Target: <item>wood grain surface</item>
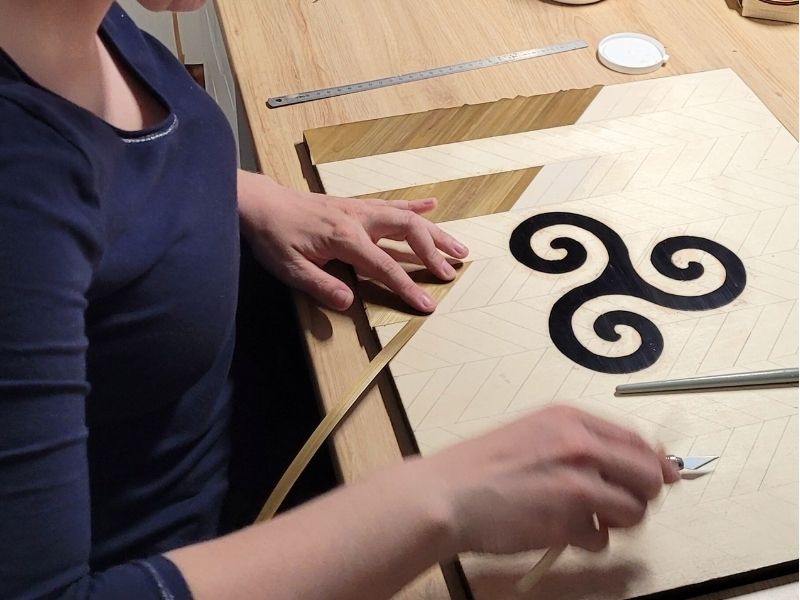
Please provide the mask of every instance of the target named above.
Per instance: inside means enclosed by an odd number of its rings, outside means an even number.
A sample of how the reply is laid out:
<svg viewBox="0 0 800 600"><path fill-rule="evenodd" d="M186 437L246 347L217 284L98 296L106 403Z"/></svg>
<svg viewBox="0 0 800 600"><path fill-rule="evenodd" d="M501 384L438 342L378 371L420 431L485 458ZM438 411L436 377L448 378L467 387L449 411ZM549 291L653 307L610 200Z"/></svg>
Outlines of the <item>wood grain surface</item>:
<svg viewBox="0 0 800 600"><path fill-rule="evenodd" d="M262 169L285 184L303 187L305 183L294 149L306 129L501 99L535 95L644 78L727 67L733 68L792 133L797 136L797 26L746 19L739 14L734 0L643 2L636 0L612 0L584 6L565 6L541 0L403 0L377 0L366 3L355 0L216 0ZM590 43L587 49L306 104L271 110L264 105L267 97L451 64L578 38ZM671 56L667 65L653 74L634 76L615 73L600 65L594 55L598 40L618 31L638 31L658 37Z"/></svg>
<svg viewBox="0 0 800 600"><path fill-rule="evenodd" d="M432 183L356 196L363 199L378 198L387 200L435 197L438 202L436 208L425 215L433 222L440 222L506 211L512 206L529 185L541 168L537 166L518 170L503 172Z"/></svg>
<svg viewBox="0 0 800 600"><path fill-rule="evenodd" d="M607 70L594 59L595 44L604 36L619 31L641 31L658 37L670 53L671 61L654 76L732 67L796 137L797 133L797 26L742 19L732 0L653 2L616 0L576 7L536 0L444 0L433 3L421 0L359 2L355 0L216 0L217 7L252 132L261 169L284 184L300 188L310 186L296 149L307 129L368 119L592 86L636 79ZM362 308L340 314L318 308L299 296L298 305L323 407L333 406L377 349ZM590 49L275 110L266 109L265 100L272 96L444 65L576 38L586 39ZM401 455L381 393L374 389L335 434L334 446L344 480L355 480L389 462L400 460ZM405 598L450 598L439 573L431 571L424 580L404 590ZM351 272L336 266L333 271L355 285Z"/></svg>
<svg viewBox="0 0 800 600"><path fill-rule="evenodd" d="M577 89L528 97L520 97L492 102L421 112L313 129L304 134L311 153L312 161L316 164L482 138L489 132L494 136L572 124L601 89L601 85L586 89Z"/></svg>

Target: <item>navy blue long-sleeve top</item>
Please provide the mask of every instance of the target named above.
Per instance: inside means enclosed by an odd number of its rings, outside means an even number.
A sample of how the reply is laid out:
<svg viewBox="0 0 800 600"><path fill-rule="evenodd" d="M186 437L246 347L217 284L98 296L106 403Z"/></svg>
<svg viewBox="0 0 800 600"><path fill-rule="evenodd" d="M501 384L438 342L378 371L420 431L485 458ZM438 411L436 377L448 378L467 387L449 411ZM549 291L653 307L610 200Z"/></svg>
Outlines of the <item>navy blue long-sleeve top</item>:
<svg viewBox="0 0 800 600"><path fill-rule="evenodd" d="M229 369L233 344L239 256L234 142L227 123L214 103L163 46L143 33L116 4L104 19L99 35L108 48L162 104L169 116L145 131L122 131L31 81L5 52L0 51L0 597L180 599L190 595L179 570L160 553L217 534L229 455Z"/></svg>

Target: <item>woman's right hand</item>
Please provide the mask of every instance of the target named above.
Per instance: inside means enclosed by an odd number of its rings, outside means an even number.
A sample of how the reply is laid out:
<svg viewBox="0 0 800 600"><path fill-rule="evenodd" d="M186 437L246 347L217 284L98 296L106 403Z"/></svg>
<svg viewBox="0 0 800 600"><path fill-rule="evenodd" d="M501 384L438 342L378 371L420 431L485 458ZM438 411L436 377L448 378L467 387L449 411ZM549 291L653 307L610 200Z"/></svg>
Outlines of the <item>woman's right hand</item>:
<svg viewBox="0 0 800 600"><path fill-rule="evenodd" d="M414 467L426 474L417 481L442 494L453 530L455 552L473 551L509 553L552 546L573 545L597 552L608 544L608 528L634 526L643 519L648 501L657 496L663 485L679 479L678 471L665 457L634 432L574 408L559 406L546 408L480 437L469 440L418 462Z"/></svg>
<svg viewBox="0 0 800 600"><path fill-rule="evenodd" d="M196 598L234 599L263 598L265 594L309 600L345 600L354 598L389 599L423 570L464 550L503 553L570 544L598 551L607 544L608 528L631 526L641 521L648 501L678 475L663 456L630 431L573 408L553 407L536 412L500 429L449 448L427 458L412 459L352 485L344 486L269 520L218 539L170 551L167 556L178 566ZM594 514L600 523L599 531L594 524Z"/></svg>

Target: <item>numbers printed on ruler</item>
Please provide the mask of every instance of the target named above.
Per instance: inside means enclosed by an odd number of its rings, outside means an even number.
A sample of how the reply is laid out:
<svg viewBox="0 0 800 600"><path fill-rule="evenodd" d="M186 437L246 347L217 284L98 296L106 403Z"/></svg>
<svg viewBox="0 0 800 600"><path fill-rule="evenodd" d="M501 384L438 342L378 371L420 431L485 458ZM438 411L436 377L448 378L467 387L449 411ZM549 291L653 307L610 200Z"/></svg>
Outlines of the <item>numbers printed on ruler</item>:
<svg viewBox="0 0 800 600"><path fill-rule="evenodd" d="M581 39L569 42L563 43L490 57L473 61L377 79L362 82L269 98L267 102L268 107L274 108L364 91L456 73L502 64L589 47L587 43Z"/></svg>

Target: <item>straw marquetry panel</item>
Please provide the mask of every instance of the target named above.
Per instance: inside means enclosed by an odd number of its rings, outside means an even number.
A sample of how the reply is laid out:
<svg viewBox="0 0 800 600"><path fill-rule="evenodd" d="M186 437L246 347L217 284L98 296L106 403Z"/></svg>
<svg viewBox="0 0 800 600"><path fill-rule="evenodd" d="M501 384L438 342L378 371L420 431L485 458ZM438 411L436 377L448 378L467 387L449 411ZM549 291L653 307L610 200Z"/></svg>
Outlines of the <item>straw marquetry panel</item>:
<svg viewBox="0 0 800 600"><path fill-rule="evenodd" d="M391 292L382 285L370 280L360 280L358 284L358 294L365 306L370 324L374 327L378 327L407 321L415 314L411 308L399 299L397 295ZM450 290L465 273L470 263L456 263L456 278L450 282L443 282L435 278L426 270L417 270L410 273L411 278L438 303L442 301Z"/></svg>
<svg viewBox="0 0 800 600"><path fill-rule="evenodd" d="M421 185L357 196L361 198L379 198L387 200L410 199L436 197L438 202L437 207L424 216L434 222L441 222L507 211L514 205L539 171L541 167L530 168Z"/></svg>
<svg viewBox="0 0 800 600"><path fill-rule="evenodd" d="M611 551L597 558L569 548L535 590L540 597L631 598L797 560L797 389L787 389L615 398L614 387L625 382L795 366L798 358L798 143L735 73L728 69L603 87L572 124L318 164L321 181L339 194L372 187L383 198L395 180L429 182L400 192L453 189L481 180L481 195L505 199L501 208L440 223L443 228L470 247L469 265L452 284L439 284L438 308L390 365L417 446L425 455L554 402L568 402L629 426L676 454L713 454L721 457L707 472L667 489L653 504L642 528L614 535ZM465 572L477 600L512 600L515 581L531 567L539 553L506 558L462 557ZM411 316L389 293L369 281L359 285L370 321L384 345ZM702 277L669 277L650 256L656 246L666 239L700 240L669 254L672 266L702 265ZM532 253L552 263L571 255L555 239L577 240L588 257L565 270L536 270L518 257ZM658 330L656 337L625 322L612 326L619 339L601 338L596 324L618 311L647 318ZM557 214L554 223L514 245L513 235L522 222ZM560 301L583 288L586 294L565 319L553 319ZM527 186L501 187L502 176L518 173L537 168ZM633 364L641 348L659 348L652 363ZM612 272L613 290L590 287ZM428 273L417 271L413 275L437 290ZM647 286L659 292L648 299L636 293ZM718 304L710 299L725 285L729 290ZM721 244L733 257L718 253L710 244ZM704 298L700 303L679 307L687 298ZM672 300L652 300L665 292ZM467 177L451 179L457 169Z"/></svg>
<svg viewBox="0 0 800 600"><path fill-rule="evenodd" d="M505 99L494 102L456 107L320 128L305 132L305 140L311 151L312 161L317 164L469 140L571 124L581 115L603 86L595 86L587 89L563 91L536 96Z"/></svg>

